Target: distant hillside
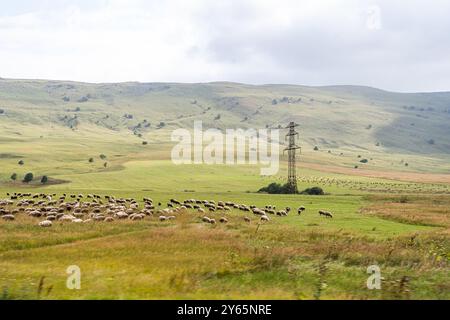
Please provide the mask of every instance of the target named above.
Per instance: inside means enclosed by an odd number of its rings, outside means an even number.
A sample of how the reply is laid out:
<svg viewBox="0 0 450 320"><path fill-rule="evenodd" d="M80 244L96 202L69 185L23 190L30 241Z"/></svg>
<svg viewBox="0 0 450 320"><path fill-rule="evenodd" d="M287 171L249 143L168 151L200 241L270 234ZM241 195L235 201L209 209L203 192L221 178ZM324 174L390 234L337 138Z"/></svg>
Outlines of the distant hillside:
<svg viewBox="0 0 450 320"><path fill-rule="evenodd" d="M292 85L265 85L257 86L223 82L199 84L164 83L138 83L92 84L63 81L21 80L0 79L0 130L15 124L47 127L52 126L69 128L76 130L82 126L87 125L113 131L130 131L137 135L179 127L192 127L193 120L203 120L205 127L229 128L240 127L245 128L252 127L257 128L285 126L289 121L299 122L303 145L317 146L321 149L338 149L367 150L436 156L450 154L450 93L395 93L367 87L347 86L311 87Z"/></svg>

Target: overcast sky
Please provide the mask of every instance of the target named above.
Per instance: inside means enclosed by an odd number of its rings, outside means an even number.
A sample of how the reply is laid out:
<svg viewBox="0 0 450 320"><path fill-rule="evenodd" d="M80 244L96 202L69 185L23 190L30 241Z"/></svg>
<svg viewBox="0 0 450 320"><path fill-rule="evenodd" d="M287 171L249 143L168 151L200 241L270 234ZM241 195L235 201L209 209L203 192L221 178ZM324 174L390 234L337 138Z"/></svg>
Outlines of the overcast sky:
<svg viewBox="0 0 450 320"><path fill-rule="evenodd" d="M285 83L311 85L351 84L372 86L393 91L450 91L450 1L446 0L382 0L378 1L354 0L285 0L211 0L199 1L189 0L159 1L137 0L16 0L12 1L0 0L0 78L32 78L73 80L95 82L139 81L146 82L192 82L231 81L256 84L273 83Z"/></svg>

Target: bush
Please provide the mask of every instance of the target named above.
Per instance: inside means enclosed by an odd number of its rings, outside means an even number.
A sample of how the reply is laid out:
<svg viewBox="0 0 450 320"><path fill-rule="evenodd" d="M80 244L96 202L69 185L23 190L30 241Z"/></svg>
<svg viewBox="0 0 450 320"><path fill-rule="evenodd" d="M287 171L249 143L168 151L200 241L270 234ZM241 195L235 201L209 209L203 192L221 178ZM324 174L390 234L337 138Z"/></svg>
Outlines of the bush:
<svg viewBox="0 0 450 320"><path fill-rule="evenodd" d="M282 185L274 182L274 183L269 184L267 187L264 187L258 190L259 193L265 192L271 194L287 194L291 193L289 189L290 189L288 185L289 184L286 184Z"/></svg>
<svg viewBox="0 0 450 320"><path fill-rule="evenodd" d="M314 151L319 151L319 147L317 146L315 146L314 149Z"/></svg>
<svg viewBox="0 0 450 320"><path fill-rule="evenodd" d="M32 181L34 177L33 175L34 174L30 172L28 173L24 176L23 182L28 183Z"/></svg>
<svg viewBox="0 0 450 320"><path fill-rule="evenodd" d="M322 188L320 187L311 187L313 188L308 188L302 191L301 194L314 195L323 195L325 194Z"/></svg>
<svg viewBox="0 0 450 320"><path fill-rule="evenodd" d="M17 173L13 173L10 178L12 178L10 179L14 181L17 180Z"/></svg>
<svg viewBox="0 0 450 320"><path fill-rule="evenodd" d="M19 166L20 165L24 165L24 161L23 160L19 160L21 161L18 161Z"/></svg>
<svg viewBox="0 0 450 320"><path fill-rule="evenodd" d="M94 158L91 157L91 159L90 157L88 161L91 163L95 162L94 161Z"/></svg>
<svg viewBox="0 0 450 320"><path fill-rule="evenodd" d="M45 174L43 177L42 175L41 182L43 184L44 184L48 182L48 178Z"/></svg>
<svg viewBox="0 0 450 320"><path fill-rule="evenodd" d="M368 159L363 159L359 161L362 163L368 163Z"/></svg>
<svg viewBox="0 0 450 320"><path fill-rule="evenodd" d="M103 160L107 158L106 155L102 154L101 153L99 157Z"/></svg>
<svg viewBox="0 0 450 320"><path fill-rule="evenodd" d="M142 141L142 145L147 145L149 143L146 141Z"/></svg>

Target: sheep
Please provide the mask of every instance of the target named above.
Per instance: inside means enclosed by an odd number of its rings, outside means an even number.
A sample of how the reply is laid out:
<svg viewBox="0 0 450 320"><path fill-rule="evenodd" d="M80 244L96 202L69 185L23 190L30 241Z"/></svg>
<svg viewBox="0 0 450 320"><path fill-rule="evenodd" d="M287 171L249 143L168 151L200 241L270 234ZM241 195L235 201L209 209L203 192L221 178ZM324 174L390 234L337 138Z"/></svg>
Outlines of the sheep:
<svg viewBox="0 0 450 320"><path fill-rule="evenodd" d="M211 221L212 220L208 217L206 216L205 215L202 219L203 222L210 223Z"/></svg>
<svg viewBox="0 0 450 320"><path fill-rule="evenodd" d="M113 217L105 217L103 221L106 222L111 222L115 221Z"/></svg>
<svg viewBox="0 0 450 320"><path fill-rule="evenodd" d="M140 220L144 219L145 215L143 214L136 214L138 213L131 215L129 218L134 221L135 220Z"/></svg>
<svg viewBox="0 0 450 320"><path fill-rule="evenodd" d="M200 213L205 213L205 210L203 208L199 208L196 210Z"/></svg>
<svg viewBox="0 0 450 320"><path fill-rule="evenodd" d="M328 218L333 218L333 217L332 213L327 211L319 210L319 215L321 215L322 217L322 215Z"/></svg>
<svg viewBox="0 0 450 320"><path fill-rule="evenodd" d="M3 215L2 218L3 219L7 221L11 221L15 220L15 216L11 214L5 214L7 215Z"/></svg>
<svg viewBox="0 0 450 320"><path fill-rule="evenodd" d="M269 217L265 215L262 215L260 218L261 221L270 221Z"/></svg>
<svg viewBox="0 0 450 320"><path fill-rule="evenodd" d="M51 227L52 225L52 221L48 220L43 220L45 221L41 221L38 225L41 227Z"/></svg>
<svg viewBox="0 0 450 320"><path fill-rule="evenodd" d="M287 216L287 212L283 210L280 210L276 212L276 215L279 216Z"/></svg>
<svg viewBox="0 0 450 320"><path fill-rule="evenodd" d="M297 213L298 211L298 215L300 215L304 210L305 212L306 208L302 206L300 208L299 206Z"/></svg>
<svg viewBox="0 0 450 320"><path fill-rule="evenodd" d="M221 217L219 221L219 222L224 223L228 223L228 219L224 218L226 217Z"/></svg>
<svg viewBox="0 0 450 320"><path fill-rule="evenodd" d="M57 220L62 221L71 221L76 217L74 217L70 215L64 215L62 216Z"/></svg>
<svg viewBox="0 0 450 320"><path fill-rule="evenodd" d="M216 224L216 220L214 219L210 219L210 222L208 223L212 224Z"/></svg>
<svg viewBox="0 0 450 320"><path fill-rule="evenodd" d="M161 215L160 217L159 215L159 220L161 221L165 221L169 219L165 216Z"/></svg>
<svg viewBox="0 0 450 320"><path fill-rule="evenodd" d="M72 223L81 223L84 221L82 219L76 218L78 219L74 219L73 218Z"/></svg>

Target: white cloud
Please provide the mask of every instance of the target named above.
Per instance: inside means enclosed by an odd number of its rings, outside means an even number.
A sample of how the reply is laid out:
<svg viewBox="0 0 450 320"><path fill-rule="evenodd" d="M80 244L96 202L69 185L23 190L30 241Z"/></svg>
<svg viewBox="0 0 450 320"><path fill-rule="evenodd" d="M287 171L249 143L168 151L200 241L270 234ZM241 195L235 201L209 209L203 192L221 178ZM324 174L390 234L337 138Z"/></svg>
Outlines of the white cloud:
<svg viewBox="0 0 450 320"><path fill-rule="evenodd" d="M55 7L53 0L29 11L24 8L17 13L0 17L0 77L64 79L98 82L134 81L164 81L197 82L224 80L254 83L292 83L316 85L337 84L360 84L405 91L450 89L450 72L448 34L450 23L445 13L450 10L450 4L443 0L436 0L432 4L414 0L402 4L386 0L375 1L337 0L309 1L305 0L189 1L178 0L166 1L120 0L73 1L65 0Z"/></svg>

